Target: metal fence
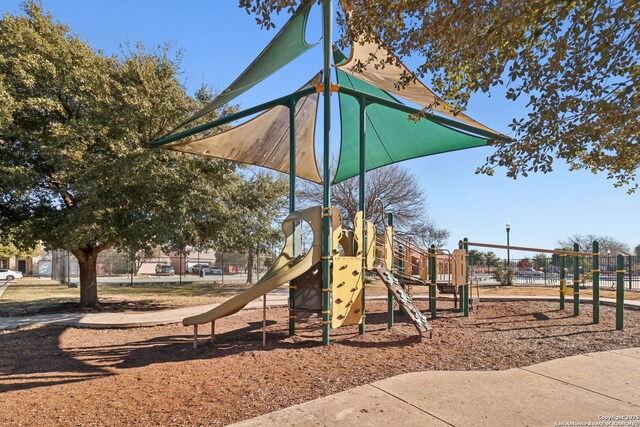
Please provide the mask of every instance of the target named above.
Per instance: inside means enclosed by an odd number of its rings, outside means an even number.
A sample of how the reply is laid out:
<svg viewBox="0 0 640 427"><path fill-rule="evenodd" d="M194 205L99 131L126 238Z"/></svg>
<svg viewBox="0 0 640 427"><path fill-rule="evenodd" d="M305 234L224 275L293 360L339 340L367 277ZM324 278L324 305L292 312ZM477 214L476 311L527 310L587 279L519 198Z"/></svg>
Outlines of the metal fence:
<svg viewBox="0 0 640 427"><path fill-rule="evenodd" d="M506 260L502 260L492 266L470 264L471 281L480 285L498 285L505 284L507 267L512 270L511 283L517 286L548 286L559 287L561 263L559 255L554 257L538 258L511 259L508 265ZM575 263L578 263L580 287L592 287L592 257L575 257L567 256L565 262L565 277L568 283L573 281ZM600 256L600 288L616 288L616 257ZM626 256L625 261L625 273L624 277L625 289L634 290L640 290L640 259L634 256Z"/></svg>
<svg viewBox="0 0 640 427"><path fill-rule="evenodd" d="M110 281L137 281L157 277L175 276L175 280L194 278L227 282L246 282L248 277L248 255L240 253L212 252L202 252L193 251L188 254L166 254L158 253L151 257L141 257L134 259L121 252L113 251L105 251L99 254L96 265L97 277ZM34 273L42 278L49 278L64 283L77 282L79 277L79 269L76 257L72 254L64 250L56 250L43 254L34 264ZM252 282L257 281L270 267L276 257L275 252L271 251L266 253L259 253L254 256L253 264L251 270ZM173 273L169 274L164 271L157 273L156 265L169 265L173 267Z"/></svg>

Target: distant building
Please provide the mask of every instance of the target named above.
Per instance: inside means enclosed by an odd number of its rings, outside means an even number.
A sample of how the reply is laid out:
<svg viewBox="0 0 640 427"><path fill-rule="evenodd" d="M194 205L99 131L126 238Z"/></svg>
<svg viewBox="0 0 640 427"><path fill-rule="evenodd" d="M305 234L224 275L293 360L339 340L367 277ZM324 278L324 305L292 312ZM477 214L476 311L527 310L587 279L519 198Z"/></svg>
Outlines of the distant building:
<svg viewBox="0 0 640 427"><path fill-rule="evenodd" d="M0 258L0 268L5 269L10 269L15 271L19 271L23 273L23 275L38 275L37 266L41 256L31 257L25 257L13 256L15 257L4 258Z"/></svg>

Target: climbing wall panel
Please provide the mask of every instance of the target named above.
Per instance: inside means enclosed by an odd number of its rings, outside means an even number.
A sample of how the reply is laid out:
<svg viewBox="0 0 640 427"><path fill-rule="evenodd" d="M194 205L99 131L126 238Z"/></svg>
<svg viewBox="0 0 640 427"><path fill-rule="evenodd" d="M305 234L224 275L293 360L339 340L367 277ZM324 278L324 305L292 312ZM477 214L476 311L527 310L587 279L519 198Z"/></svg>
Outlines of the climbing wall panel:
<svg viewBox="0 0 640 427"><path fill-rule="evenodd" d="M349 325L359 324L362 319L362 302L361 293L363 288L362 277L362 257L333 256L333 262L331 295L332 299L331 322L331 327L336 328Z"/></svg>

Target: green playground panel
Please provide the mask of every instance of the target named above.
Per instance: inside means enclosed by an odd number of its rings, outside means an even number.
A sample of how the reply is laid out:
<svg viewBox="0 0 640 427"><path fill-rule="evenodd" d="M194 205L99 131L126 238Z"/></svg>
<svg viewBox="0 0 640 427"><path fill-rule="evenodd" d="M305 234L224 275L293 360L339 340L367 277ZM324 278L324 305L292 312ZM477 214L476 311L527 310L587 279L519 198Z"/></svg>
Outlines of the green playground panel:
<svg viewBox="0 0 640 427"><path fill-rule="evenodd" d="M474 136L425 119L411 120L409 114L383 105L371 104L367 106L366 141L366 167L367 171L409 159L487 145L488 141L485 137ZM341 124L341 144L339 161L334 184L359 175L359 101L351 95L340 93L339 97ZM398 100L382 90L337 69L337 83L342 86L402 105Z"/></svg>

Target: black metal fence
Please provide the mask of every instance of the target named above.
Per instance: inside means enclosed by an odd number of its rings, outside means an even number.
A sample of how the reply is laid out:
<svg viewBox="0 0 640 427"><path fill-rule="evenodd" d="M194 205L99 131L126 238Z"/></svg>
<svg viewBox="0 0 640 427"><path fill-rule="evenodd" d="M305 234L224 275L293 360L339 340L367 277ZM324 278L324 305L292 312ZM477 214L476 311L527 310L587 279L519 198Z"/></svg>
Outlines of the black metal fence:
<svg viewBox="0 0 640 427"><path fill-rule="evenodd" d="M561 261L560 256L515 259L511 259L508 266L505 259L491 266L470 263L471 280L480 285L498 285L505 284L509 280L513 285L530 286L560 286ZM565 261L565 277L568 283L572 283L575 269L575 263L578 263L580 287L592 287L593 268L591 257L576 257L566 256ZM616 257L610 256L600 256L600 288L616 288ZM625 273L624 277L625 289L634 290L640 290L640 259L634 256L626 256L625 261ZM507 273L508 269L512 273Z"/></svg>
<svg viewBox="0 0 640 427"><path fill-rule="evenodd" d="M245 282L250 275L253 283L260 278L272 265L276 257L275 250L255 254L251 266L251 275L248 271L249 263L247 254L239 253L213 252L201 252L193 251L186 255L158 253L151 257L144 257L132 258L123 253L111 250L100 253L96 265L96 273L99 278L111 278L116 281L119 276L124 281L133 281L134 277L140 279L164 276L176 276L176 281L184 278L205 277L205 280L211 280L227 282ZM75 256L64 250L56 250L44 254L34 265L34 270L41 278L49 277L62 283L68 283L79 280L79 266ZM156 269L160 266L170 266L174 269Z"/></svg>

